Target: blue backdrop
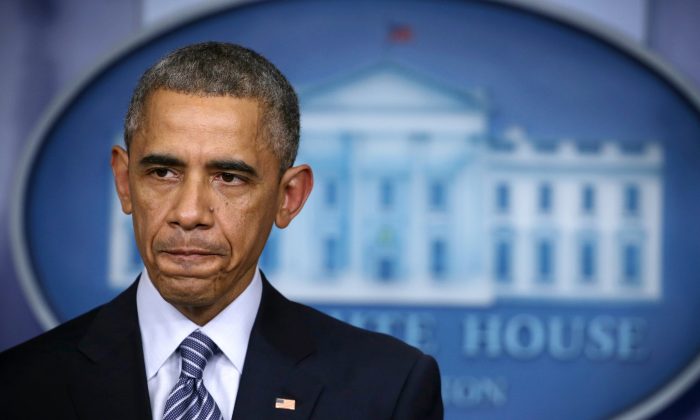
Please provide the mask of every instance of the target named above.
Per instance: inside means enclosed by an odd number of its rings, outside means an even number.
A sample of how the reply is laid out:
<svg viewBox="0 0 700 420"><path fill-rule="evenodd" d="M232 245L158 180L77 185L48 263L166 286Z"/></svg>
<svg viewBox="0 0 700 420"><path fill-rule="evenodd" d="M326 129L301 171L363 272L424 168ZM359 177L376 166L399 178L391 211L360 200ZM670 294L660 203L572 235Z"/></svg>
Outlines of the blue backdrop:
<svg viewBox="0 0 700 420"><path fill-rule="evenodd" d="M288 232L276 232L262 262L271 280L287 293L357 325L391 333L436 356L441 366L447 418L600 418L622 413L645 401L692 366L700 347L697 271L699 190L700 118L691 97L637 54L580 28L515 7L481 2L332 2L298 1L265 3L219 10L151 36L124 51L76 90L36 139L33 155L24 168L21 194L15 201L15 250L17 263L30 268L21 279L40 296L49 315L61 322L113 297L139 267L131 249L113 238L124 231L124 219L114 213L114 195L108 163L110 145L120 141L121 125L131 91L141 73L160 56L180 45L212 39L238 42L259 51L280 67L300 92L305 117L300 158L319 168L310 214ZM577 188L591 185L597 192L592 216L566 215L568 197L578 201ZM576 247L577 233L584 232L597 238L585 264ZM368 246L376 246L381 259L361 254ZM585 281L579 278L587 269L599 274Z"/></svg>

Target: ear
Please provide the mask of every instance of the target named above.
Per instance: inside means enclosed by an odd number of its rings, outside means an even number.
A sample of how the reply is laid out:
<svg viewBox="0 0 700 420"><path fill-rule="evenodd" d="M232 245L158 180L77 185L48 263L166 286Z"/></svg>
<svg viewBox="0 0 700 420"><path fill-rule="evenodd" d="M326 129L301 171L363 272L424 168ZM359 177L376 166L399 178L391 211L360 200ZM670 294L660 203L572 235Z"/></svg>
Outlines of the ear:
<svg viewBox="0 0 700 420"><path fill-rule="evenodd" d="M132 205L129 182L129 171L128 167L129 161L129 153L119 146L113 146L111 154L111 164L117 193L121 203L122 211L126 214L132 214Z"/></svg>
<svg viewBox="0 0 700 420"><path fill-rule="evenodd" d="M275 223L278 228L286 228L292 220L301 210L310 194L313 187L313 174L311 168L307 165L300 165L295 167L290 168L284 173L280 182L280 193L278 210L276 216Z"/></svg>

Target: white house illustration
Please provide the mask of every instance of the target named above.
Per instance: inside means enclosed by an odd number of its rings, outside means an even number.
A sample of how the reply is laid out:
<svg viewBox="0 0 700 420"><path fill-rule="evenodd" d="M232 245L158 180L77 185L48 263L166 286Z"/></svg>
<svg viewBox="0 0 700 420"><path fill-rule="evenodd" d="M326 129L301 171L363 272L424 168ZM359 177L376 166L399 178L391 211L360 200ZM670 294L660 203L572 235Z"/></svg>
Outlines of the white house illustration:
<svg viewBox="0 0 700 420"><path fill-rule="evenodd" d="M268 277L291 298L318 303L355 303L487 305L500 298L572 300L655 300L661 296L661 232L663 152L658 144L649 142L627 147L607 140L583 145L570 138L548 143L528 138L524 131L515 127L496 139L490 133L487 97L480 91L455 90L396 65L383 63L341 80L302 90L302 144L297 162L308 162L314 170L315 187L305 209L287 230L273 232L260 263ZM129 219L121 215L116 197L113 202L109 277L112 284L123 288L141 269L134 250Z"/></svg>

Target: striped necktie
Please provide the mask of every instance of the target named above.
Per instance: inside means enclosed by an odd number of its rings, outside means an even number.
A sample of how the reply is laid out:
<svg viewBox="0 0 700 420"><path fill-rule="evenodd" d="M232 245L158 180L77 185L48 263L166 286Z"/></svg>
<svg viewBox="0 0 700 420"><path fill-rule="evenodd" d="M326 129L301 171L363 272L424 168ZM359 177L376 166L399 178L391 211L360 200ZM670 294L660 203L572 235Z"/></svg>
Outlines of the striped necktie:
<svg viewBox="0 0 700 420"><path fill-rule="evenodd" d="M197 329L182 341L179 347L182 361L180 376L166 402L163 420L224 420L221 412L213 398L206 389L202 380L203 372L207 362L214 354L218 354L220 350L212 340Z"/></svg>

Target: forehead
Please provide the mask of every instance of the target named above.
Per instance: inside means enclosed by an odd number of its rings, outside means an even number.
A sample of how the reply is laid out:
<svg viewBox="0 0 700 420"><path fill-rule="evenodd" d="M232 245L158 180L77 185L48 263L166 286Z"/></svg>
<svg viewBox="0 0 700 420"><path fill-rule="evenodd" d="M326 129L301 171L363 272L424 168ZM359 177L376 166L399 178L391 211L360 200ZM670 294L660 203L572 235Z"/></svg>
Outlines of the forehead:
<svg viewBox="0 0 700 420"><path fill-rule="evenodd" d="M259 101L255 99L226 96L208 96L181 93L161 89L152 93L145 102L141 121L132 141L131 148L136 149L137 153L159 152L172 152L179 147L186 147L189 151L198 147L201 151L228 150L243 150L262 152L268 152L269 148L262 132L262 107Z"/></svg>
<svg viewBox="0 0 700 420"><path fill-rule="evenodd" d="M228 96L209 96L181 93L160 89L152 93L145 102L144 115L144 124L147 129L159 129L182 130L192 129L208 131L228 131L232 132L251 131L257 132L261 114L261 109L259 101L249 98L239 98Z"/></svg>

